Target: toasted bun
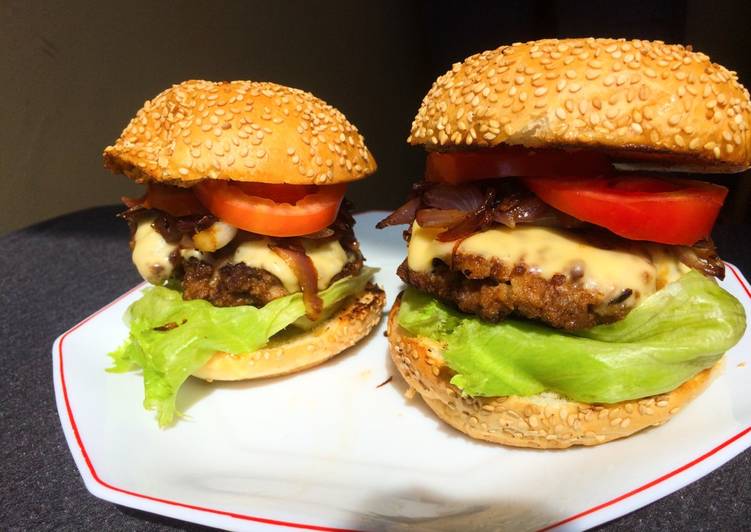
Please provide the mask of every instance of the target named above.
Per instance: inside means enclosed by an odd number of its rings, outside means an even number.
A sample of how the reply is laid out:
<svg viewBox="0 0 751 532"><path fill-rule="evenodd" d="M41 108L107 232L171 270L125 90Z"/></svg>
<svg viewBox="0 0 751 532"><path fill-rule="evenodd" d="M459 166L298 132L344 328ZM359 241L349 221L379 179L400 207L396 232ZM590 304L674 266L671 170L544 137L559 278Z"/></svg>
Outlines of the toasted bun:
<svg viewBox="0 0 751 532"><path fill-rule="evenodd" d="M381 318L385 301L385 292L375 284L369 284L360 296L353 298L328 320L307 332L302 332L273 339L267 347L249 354L239 355L232 355L225 353L216 353L194 376L210 381L215 380L242 380L283 375L306 369L324 362L350 347L368 335Z"/></svg>
<svg viewBox="0 0 751 532"><path fill-rule="evenodd" d="M453 372L441 362L441 344L427 338L410 336L395 321L401 304L399 298L389 314L388 333L391 356L398 370L407 383L420 394L431 409L444 421L456 429L474 438L511 446L550 449L566 448L575 445L596 445L631 435L650 426L662 424L703 391L719 371L721 363L701 372L671 392L655 396L612 404L589 404L569 401L556 394L547 393L526 397L516 396L483 398L465 396L449 382Z"/></svg>
<svg viewBox="0 0 751 532"><path fill-rule="evenodd" d="M659 41L590 39L545 40L514 44L471 56L437 79L424 99L412 126L409 142L433 150L492 147L504 143L530 147L595 148L611 152L616 160L633 161L647 160L649 166L670 166L678 169L728 172L745 170L751 163L750 104L748 91L738 82L736 73L711 62L708 56L679 45L667 45Z"/></svg>
<svg viewBox="0 0 751 532"><path fill-rule="evenodd" d="M376 164L357 129L339 111L307 92L271 83L246 81L218 82L192 80L175 85L144 104L113 145L104 150L104 166L116 173L122 173L139 182L161 182L188 187L203 179L214 179L271 183L308 184L331 184L357 180L375 172Z"/></svg>

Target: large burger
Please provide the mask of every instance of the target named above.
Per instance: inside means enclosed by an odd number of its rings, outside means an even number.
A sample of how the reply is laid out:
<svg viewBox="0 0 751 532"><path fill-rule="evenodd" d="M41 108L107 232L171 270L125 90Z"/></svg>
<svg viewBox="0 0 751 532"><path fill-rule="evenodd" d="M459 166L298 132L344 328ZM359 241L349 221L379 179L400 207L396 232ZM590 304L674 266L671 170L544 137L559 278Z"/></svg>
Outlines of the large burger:
<svg viewBox="0 0 751 532"><path fill-rule="evenodd" d="M377 166L356 128L337 110L307 92L271 83L188 81L169 88L143 105L114 144L104 150L105 167L147 185L143 198L125 199L128 209L121 215L130 225L133 262L144 279L154 285L128 311L129 339L113 354L114 370L143 369L146 408L156 409L160 425L170 424L177 413L175 399L179 388L191 374L206 380L239 380L286 374L322 363L365 337L380 319L385 299L384 292L371 282L375 269L364 266L347 201L343 199L347 183L373 174Z"/></svg>
<svg viewBox="0 0 751 532"><path fill-rule="evenodd" d="M733 73L686 47L658 42L603 39L569 39L520 43L473 55L436 80L421 104L408 141L427 149L426 178L414 186L409 201L379 225L407 224L408 256L397 272L408 287L391 310L388 333L392 356L398 370L440 418L474 438L515 446L549 448L600 444L667 421L708 385L725 351L737 343L746 327L742 305L716 284L726 270L709 236L728 189L705 181L701 175L737 172L750 167L751 145L749 94Z"/></svg>

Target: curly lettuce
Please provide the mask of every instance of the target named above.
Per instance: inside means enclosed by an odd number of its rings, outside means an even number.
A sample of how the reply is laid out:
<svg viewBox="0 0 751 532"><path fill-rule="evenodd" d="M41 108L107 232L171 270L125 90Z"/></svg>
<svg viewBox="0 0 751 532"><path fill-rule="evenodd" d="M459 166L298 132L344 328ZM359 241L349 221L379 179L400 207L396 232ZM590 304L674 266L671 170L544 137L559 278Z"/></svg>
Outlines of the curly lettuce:
<svg viewBox="0 0 751 532"><path fill-rule="evenodd" d="M571 400L592 403L613 403L668 392L712 365L742 338L746 325L745 313L740 302L713 282L693 270L651 296L619 322L567 334L529 321L509 320L494 324L463 314L414 289L408 289L403 295L398 323L411 334L429 337L445 344L444 357L447 365L456 373L451 382L470 396L526 396L548 391L556 392Z"/></svg>
<svg viewBox="0 0 751 532"><path fill-rule="evenodd" d="M170 426L179 414L176 408L176 397L181 386L190 375L206 364L216 351L234 354L247 354L264 347L274 335L304 317L305 311L302 294L298 292L272 301L260 308L252 306L216 307L203 300L184 301L180 291L164 287L153 287L144 291L143 297L129 306L125 317L130 329L129 337L118 349L109 354L114 364L108 371L120 373L142 368L145 394L144 408L155 411L160 427ZM378 269L365 267L357 276L340 279L319 294L324 303L324 313L346 298L362 291Z"/></svg>

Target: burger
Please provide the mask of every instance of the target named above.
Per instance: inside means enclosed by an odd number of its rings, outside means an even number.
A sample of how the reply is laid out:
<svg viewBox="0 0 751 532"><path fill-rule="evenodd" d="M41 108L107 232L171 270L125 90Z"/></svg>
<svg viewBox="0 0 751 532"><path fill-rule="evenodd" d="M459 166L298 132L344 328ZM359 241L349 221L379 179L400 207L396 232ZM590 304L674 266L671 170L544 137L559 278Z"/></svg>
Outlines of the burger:
<svg viewBox="0 0 751 532"><path fill-rule="evenodd" d="M392 359L404 379L442 420L472 437L511 446L545 448L600 444L665 422L705 389L720 365L723 354L741 339L746 325L742 305L715 282L725 271L709 235L728 191L701 175L740 172L751 164L751 102L736 75L687 47L659 42L589 38L518 43L471 56L437 79L423 101L407 142L427 149L425 179L415 184L407 202L378 225L406 224L407 255L397 272L407 286L390 312L388 330Z"/></svg>
<svg viewBox="0 0 751 532"><path fill-rule="evenodd" d="M152 285L126 312L130 333L125 343L112 354L113 371L143 370L146 408L155 410L161 427L175 421L177 392L190 375L206 380L243 380L287 374L320 364L364 338L380 320L385 300L384 292L371 281L376 270L366 266L353 230L354 220L344 196L347 183L374 173L377 165L357 130L339 111L309 93L272 83L245 81L222 82L187 81L171 87L143 105L113 145L104 150L104 166L147 186L144 196L137 199L123 198L128 210L119 215L130 223L132 259L141 276Z"/></svg>

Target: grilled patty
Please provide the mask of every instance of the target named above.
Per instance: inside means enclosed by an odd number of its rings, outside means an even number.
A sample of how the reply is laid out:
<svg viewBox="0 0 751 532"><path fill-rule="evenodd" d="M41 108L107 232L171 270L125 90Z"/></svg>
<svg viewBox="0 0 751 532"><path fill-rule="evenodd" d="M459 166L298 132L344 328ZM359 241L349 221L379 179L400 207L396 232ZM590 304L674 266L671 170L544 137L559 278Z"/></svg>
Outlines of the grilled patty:
<svg viewBox="0 0 751 532"><path fill-rule="evenodd" d="M262 306L274 299L285 296L289 293L278 278L266 270L250 267L243 263L227 264L218 267L195 258L191 258L183 262L183 298L187 300L196 299L204 299L219 307L247 305ZM346 276L355 275L361 270L363 263L362 255L358 251L354 259L347 263L339 273L332 278L331 283Z"/></svg>
<svg viewBox="0 0 751 532"><path fill-rule="evenodd" d="M569 330L585 329L599 324L613 322L623 318L631 309L616 298L606 302L599 293L586 289L563 275L554 275L549 281L530 271L523 264L507 265L496 259L491 260L471 255L455 255L453 269L437 259L431 272L417 272L410 269L405 259L396 272L404 282L456 306L459 310L477 315L485 320L496 322L512 315L539 320L557 328Z"/></svg>

